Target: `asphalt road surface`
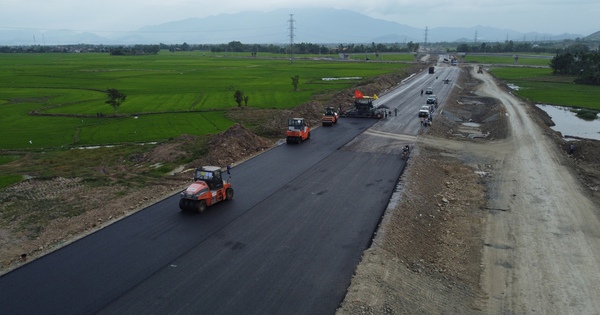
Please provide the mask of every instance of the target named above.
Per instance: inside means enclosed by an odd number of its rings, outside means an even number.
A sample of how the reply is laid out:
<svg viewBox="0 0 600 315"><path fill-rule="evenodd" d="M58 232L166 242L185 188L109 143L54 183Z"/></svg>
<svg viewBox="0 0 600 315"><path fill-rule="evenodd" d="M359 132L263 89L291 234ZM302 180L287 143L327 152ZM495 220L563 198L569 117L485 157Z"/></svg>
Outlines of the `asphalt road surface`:
<svg viewBox="0 0 600 315"><path fill-rule="evenodd" d="M178 208L178 195L171 197L0 277L0 309L3 314L162 314L166 313L221 314L333 314L343 298L362 253L366 249L394 191L405 162L399 158L401 144L410 143L420 128L417 110L426 101L417 92L431 85L441 99L451 86L440 82L444 73L451 77L454 69L446 68L438 72L439 80L428 74L420 74L378 100L399 108L399 115L380 120L342 118L337 126L313 129L311 139L299 145L281 145L233 168L231 178L235 193L234 200L213 205L203 214L183 213Z"/></svg>

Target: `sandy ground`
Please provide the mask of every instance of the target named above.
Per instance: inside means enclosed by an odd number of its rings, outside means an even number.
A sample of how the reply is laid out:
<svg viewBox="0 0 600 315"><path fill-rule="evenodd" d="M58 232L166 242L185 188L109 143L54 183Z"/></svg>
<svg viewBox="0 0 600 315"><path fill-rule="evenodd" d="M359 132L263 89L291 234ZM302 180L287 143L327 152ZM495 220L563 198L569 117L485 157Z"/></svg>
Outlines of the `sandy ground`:
<svg viewBox="0 0 600 315"><path fill-rule="evenodd" d="M589 142L576 143L589 149L584 155L566 155L567 144L542 123L548 119L512 95L489 75L470 72L461 79L453 96L443 107L452 116L483 123L479 128L465 127L447 119L436 119L436 124L421 136L404 175L398 204L388 210L371 248L366 251L338 314L597 314L599 309L600 253L597 183L597 165L592 157L599 152ZM468 134L488 134L485 138L468 139Z"/></svg>

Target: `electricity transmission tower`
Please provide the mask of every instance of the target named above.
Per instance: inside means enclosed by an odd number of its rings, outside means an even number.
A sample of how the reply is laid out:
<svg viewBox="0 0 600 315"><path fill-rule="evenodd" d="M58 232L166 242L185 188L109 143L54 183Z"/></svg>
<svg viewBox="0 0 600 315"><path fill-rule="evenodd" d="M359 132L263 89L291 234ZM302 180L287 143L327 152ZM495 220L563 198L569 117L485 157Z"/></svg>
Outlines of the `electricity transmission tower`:
<svg viewBox="0 0 600 315"><path fill-rule="evenodd" d="M294 24L295 20L293 18L293 14L290 14L290 19L288 20L289 24L289 28L290 34L289 32L290 42L289 48L290 56L290 62L294 63L294 54L293 50L294 42Z"/></svg>

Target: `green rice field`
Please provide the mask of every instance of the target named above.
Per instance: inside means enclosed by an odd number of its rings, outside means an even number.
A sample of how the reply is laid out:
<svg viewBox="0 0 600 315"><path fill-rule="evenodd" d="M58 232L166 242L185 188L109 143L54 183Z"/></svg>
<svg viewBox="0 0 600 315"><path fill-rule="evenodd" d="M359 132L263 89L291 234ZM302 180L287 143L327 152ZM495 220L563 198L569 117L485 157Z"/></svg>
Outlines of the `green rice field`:
<svg viewBox="0 0 600 315"><path fill-rule="evenodd" d="M536 103L562 106L595 109L600 110L600 86L574 84L575 77L571 76L560 76L552 75L552 70L548 68L514 67L493 67L489 70L493 75L507 83L519 87L514 93L524 98Z"/></svg>
<svg viewBox="0 0 600 315"><path fill-rule="evenodd" d="M502 65L515 65L515 63L514 55L472 55L466 54L464 61L472 64L477 63L485 64ZM514 54L519 56L516 65L527 66L538 66L545 67L549 66L550 61L554 55L532 55Z"/></svg>
<svg viewBox="0 0 600 315"><path fill-rule="evenodd" d="M228 129L234 122L226 118L225 112L238 106L233 97L236 90L241 90L249 98L248 107L262 109L292 109L317 95L350 87L361 80L321 80L330 77L360 77L364 79L401 70L409 65L401 62L343 62L333 58L297 59L292 62L284 56L277 58L256 58L199 52L184 52L172 53L162 50L158 55L140 56L113 56L96 53L1 54L0 65L0 149L51 148L137 142L159 141L175 137L183 133L197 135L216 133ZM107 98L105 91L113 87L128 96L118 110L116 118L113 108L105 102ZM294 92L291 77L300 76L298 90ZM404 60L407 56L398 56L396 60Z"/></svg>

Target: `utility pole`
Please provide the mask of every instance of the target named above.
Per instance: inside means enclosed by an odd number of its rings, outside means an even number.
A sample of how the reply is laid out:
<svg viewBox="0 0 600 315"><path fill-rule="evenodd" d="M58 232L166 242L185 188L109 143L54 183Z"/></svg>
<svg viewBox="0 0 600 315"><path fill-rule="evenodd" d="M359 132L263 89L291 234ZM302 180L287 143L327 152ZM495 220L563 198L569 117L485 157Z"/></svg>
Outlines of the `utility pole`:
<svg viewBox="0 0 600 315"><path fill-rule="evenodd" d="M293 14L290 14L290 18L288 21L290 24L289 28L290 34L289 32L290 42L289 50L290 52L290 62L293 63L294 61L294 54L293 50L294 42L294 24L295 20L293 18Z"/></svg>

